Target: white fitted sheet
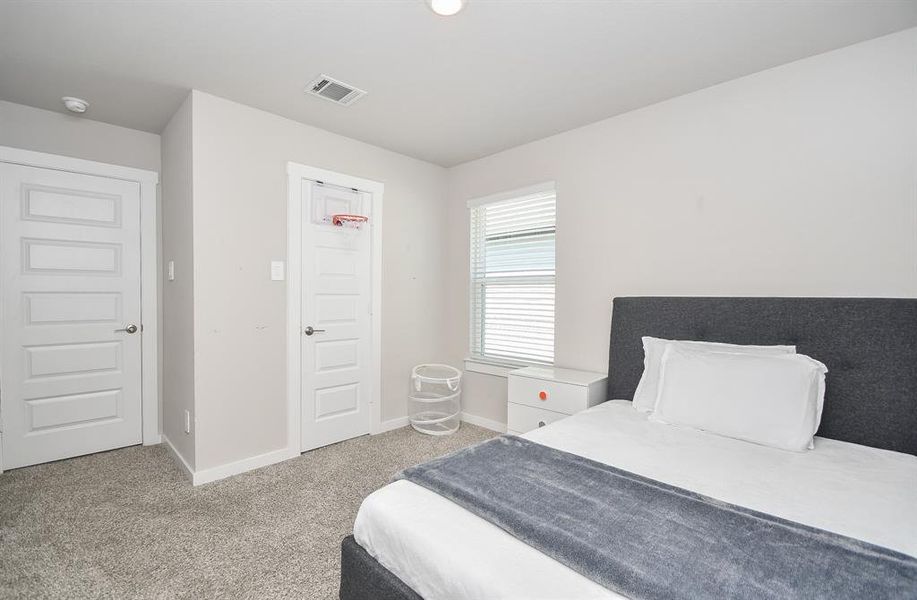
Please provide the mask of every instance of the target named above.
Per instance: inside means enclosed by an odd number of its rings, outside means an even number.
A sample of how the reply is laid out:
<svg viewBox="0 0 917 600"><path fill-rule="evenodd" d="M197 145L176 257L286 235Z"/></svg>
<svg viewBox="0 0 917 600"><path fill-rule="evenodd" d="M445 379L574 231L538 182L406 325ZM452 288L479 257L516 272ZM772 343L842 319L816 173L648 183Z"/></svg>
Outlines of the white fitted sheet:
<svg viewBox="0 0 917 600"><path fill-rule="evenodd" d="M917 556L917 457L816 437L814 450L800 453L784 451L690 429L648 421L647 414L634 410L630 401L610 401L522 436L527 439L729 502ZM437 494L406 481L396 481L365 498L353 526L356 541L389 570L427 600L621 598Z"/></svg>

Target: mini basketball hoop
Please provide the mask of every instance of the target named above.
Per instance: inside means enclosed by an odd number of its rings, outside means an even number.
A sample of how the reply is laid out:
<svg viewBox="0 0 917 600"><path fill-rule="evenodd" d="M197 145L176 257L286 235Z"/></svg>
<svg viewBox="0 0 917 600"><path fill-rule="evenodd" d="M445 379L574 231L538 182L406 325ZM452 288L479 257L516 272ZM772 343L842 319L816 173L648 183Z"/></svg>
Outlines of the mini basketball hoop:
<svg viewBox="0 0 917 600"><path fill-rule="evenodd" d="M336 226L353 228L355 229L359 229L363 223L368 222L368 216L349 214L336 214L332 216L332 224Z"/></svg>

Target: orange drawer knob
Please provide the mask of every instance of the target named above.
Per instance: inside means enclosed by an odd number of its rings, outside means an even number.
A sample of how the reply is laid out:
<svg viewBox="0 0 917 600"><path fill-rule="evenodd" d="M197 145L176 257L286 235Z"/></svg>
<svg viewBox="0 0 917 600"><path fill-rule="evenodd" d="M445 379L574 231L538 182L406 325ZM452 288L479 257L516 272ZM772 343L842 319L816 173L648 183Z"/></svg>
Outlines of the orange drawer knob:
<svg viewBox="0 0 917 600"><path fill-rule="evenodd" d="M547 393L544 391L540 391L538 395L540 400L546 400L547 398Z"/></svg>

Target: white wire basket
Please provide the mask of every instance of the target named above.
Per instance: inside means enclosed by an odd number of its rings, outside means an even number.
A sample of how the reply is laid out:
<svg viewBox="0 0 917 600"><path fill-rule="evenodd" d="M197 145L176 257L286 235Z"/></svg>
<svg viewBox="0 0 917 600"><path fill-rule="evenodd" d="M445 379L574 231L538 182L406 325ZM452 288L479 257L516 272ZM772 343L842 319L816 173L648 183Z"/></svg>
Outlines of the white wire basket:
<svg viewBox="0 0 917 600"><path fill-rule="evenodd" d="M409 396L409 416L412 427L419 432L431 435L448 435L458 430L460 426L461 400L461 384L462 372L448 365L438 364L424 364L414 367L411 376L411 392Z"/></svg>

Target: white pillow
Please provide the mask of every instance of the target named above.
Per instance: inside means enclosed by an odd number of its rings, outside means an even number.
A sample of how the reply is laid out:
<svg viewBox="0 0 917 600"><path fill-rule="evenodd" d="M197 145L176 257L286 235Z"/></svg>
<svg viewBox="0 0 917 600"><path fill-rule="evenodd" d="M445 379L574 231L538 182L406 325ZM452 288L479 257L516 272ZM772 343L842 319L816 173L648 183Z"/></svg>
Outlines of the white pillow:
<svg viewBox="0 0 917 600"><path fill-rule="evenodd" d="M824 398L826 366L803 354L787 354L770 356L700 351L672 344L665 350L656 409L649 420L691 427L730 437L787 450L802 451L813 447L813 437L819 426Z"/></svg>
<svg viewBox="0 0 917 600"><path fill-rule="evenodd" d="M796 350L795 346L766 346L740 345L711 342L671 340L662 339L643 335L644 359L644 372L636 389L633 401L634 408L643 412L650 412L654 410L658 393L658 387L662 357L667 344L681 345L685 347L713 351L718 351L760 355L795 354Z"/></svg>

